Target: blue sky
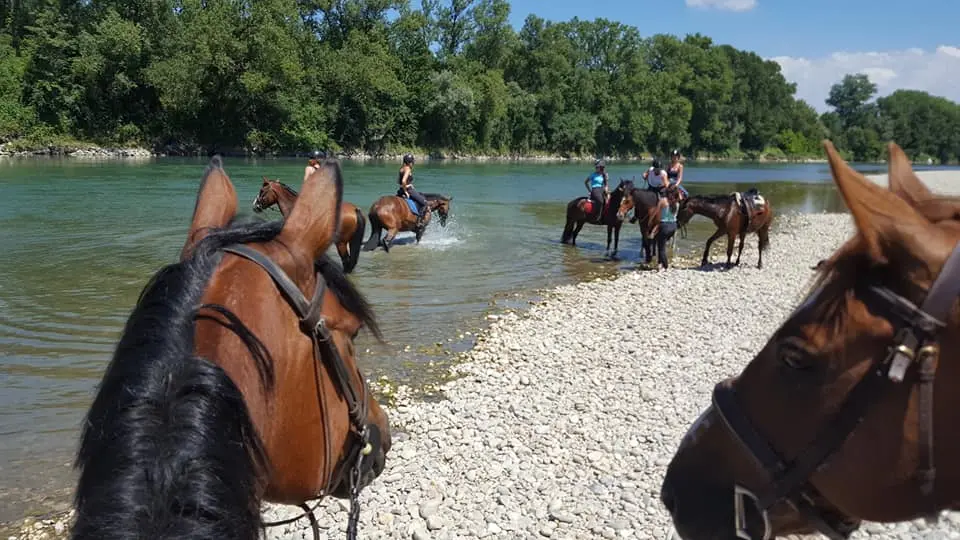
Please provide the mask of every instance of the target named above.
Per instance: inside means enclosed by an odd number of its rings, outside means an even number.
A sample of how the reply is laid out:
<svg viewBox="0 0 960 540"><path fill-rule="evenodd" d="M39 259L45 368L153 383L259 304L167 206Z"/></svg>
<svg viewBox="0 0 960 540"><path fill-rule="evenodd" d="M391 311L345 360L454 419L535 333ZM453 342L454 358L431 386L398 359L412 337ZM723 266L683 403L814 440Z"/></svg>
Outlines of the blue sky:
<svg viewBox="0 0 960 540"><path fill-rule="evenodd" d="M715 41L755 52L780 63L787 79L798 84L798 95L819 110L826 110L823 101L830 86L848 72L865 72L878 84L879 94L885 95L899 88L921 89L960 102L960 0L914 0L907 2L888 0L511 0L511 22L519 29L527 15L532 13L549 20L567 20L575 16L587 19L602 17L620 21L638 28L645 37L659 32L682 35L698 32L711 37Z"/></svg>

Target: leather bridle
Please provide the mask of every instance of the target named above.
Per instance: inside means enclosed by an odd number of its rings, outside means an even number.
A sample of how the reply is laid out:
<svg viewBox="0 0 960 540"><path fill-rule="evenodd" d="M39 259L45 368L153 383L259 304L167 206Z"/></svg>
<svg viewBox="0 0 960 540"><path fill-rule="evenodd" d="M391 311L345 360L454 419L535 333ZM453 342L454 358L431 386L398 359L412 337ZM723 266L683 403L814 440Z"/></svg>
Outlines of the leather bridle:
<svg viewBox="0 0 960 540"><path fill-rule="evenodd" d="M328 423L324 420L325 455L324 470L327 474L327 485L317 497L322 499L328 494L332 486L343 480L344 473L348 473L350 506L347 534L348 539L355 539L359 517L359 507L358 500L362 476L365 471L367 457L379 449L382 443L382 435L377 425L369 421L367 395L369 391L365 379L358 373L361 384L359 396L350 380L349 371L338 350L322 315L323 298L326 287L326 281L320 272L316 273L316 285L312 298L309 303L298 287L276 263L262 253L242 244L233 244L222 250L244 258L257 264L269 274L298 316L301 330L309 336L313 344L315 369L319 370L322 364L326 366L340 395L347 404L353 442L348 453L338 466L332 463L331 440ZM320 389L318 398L322 417L327 419L326 395ZM263 524L269 526L289 523L305 516L299 516L295 519ZM312 518L312 511L302 505L307 511L306 515ZM312 519L315 534L319 533ZM319 390L320 381L317 373Z"/></svg>
<svg viewBox="0 0 960 540"><path fill-rule="evenodd" d="M951 253L920 307L883 286L863 285L864 301L880 308L897 330L887 354L876 359L868 372L849 392L845 401L808 445L789 462L756 430L737 400L735 381L727 380L717 384L713 392L713 404L725 424L768 477L768 483L752 491L738 485L734 491L736 536L745 540L753 540L747 529L745 501L749 497L763 518L763 540L771 537L768 510L776 504L784 500L821 532L832 540L845 540L857 527L860 521L845 516L834 508L825 508L817 505L826 500L808 480L837 452L864 417L870 406L896 385L902 383L911 364L918 365L915 383L919 385L919 464L916 473L919 491L931 513L936 514L934 495L935 470L933 448L933 387L940 353L937 335L945 326L960 291L960 244Z"/></svg>

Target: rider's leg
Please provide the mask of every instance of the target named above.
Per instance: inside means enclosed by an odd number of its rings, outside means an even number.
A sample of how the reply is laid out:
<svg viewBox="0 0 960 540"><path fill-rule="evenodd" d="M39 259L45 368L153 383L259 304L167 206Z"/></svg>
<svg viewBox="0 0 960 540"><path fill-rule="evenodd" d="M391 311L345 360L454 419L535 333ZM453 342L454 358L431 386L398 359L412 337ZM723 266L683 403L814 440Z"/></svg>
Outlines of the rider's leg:
<svg viewBox="0 0 960 540"><path fill-rule="evenodd" d="M421 225L428 211L427 201L421 194L411 187L408 191L409 197L415 201L419 206L419 214L417 217L417 222L418 226Z"/></svg>
<svg viewBox="0 0 960 540"><path fill-rule="evenodd" d="M605 203L604 196L605 196L604 191L602 187L592 188L590 191L590 198L593 202L596 207L596 209L593 214L598 218L602 215L604 203Z"/></svg>

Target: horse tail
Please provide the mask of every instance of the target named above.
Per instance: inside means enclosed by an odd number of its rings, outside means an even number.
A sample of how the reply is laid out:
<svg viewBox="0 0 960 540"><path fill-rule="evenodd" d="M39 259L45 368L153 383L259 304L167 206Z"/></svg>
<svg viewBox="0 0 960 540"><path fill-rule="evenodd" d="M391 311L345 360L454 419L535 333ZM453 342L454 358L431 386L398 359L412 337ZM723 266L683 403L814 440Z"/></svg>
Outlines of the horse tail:
<svg viewBox="0 0 960 540"><path fill-rule="evenodd" d="M358 206L355 209L357 224L356 229L349 243L349 255L347 263L344 267L344 273L349 273L354 269L358 261L361 249L363 245L363 241L366 228L366 219Z"/></svg>
<svg viewBox="0 0 960 540"><path fill-rule="evenodd" d="M75 465L80 471L74 502L76 513L72 539L117 538L233 538L255 540L260 526L260 493L269 462L240 390L221 367L193 354L195 310L202 289L181 270L184 263L165 268L145 290L126 327L85 419Z"/></svg>
<svg viewBox="0 0 960 540"><path fill-rule="evenodd" d="M373 251L379 246L382 229L382 225L376 212L376 209L372 209L368 215L371 226L371 235L363 247L363 251Z"/></svg>

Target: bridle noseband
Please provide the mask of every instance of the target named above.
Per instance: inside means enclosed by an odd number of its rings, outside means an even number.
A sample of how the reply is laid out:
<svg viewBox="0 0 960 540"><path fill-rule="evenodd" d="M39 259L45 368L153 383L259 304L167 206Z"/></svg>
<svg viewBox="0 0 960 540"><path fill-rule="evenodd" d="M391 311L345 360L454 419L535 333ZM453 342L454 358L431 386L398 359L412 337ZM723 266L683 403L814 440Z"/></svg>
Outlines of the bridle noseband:
<svg viewBox="0 0 960 540"><path fill-rule="evenodd" d="M223 248L223 250L254 262L266 271L275 282L298 316L301 330L310 337L313 344L315 365L318 369L321 363L327 366L340 396L346 401L352 430L355 440L338 470L329 470L327 485L317 497L322 499L328 494L331 487L343 479L344 467L349 465L348 477L350 493L350 510L346 537L355 539L359 518L358 497L366 458L379 449L382 442L382 435L377 425L369 421L367 395L369 391L364 377L360 374L361 394L357 394L350 380L349 371L333 341L322 314L323 297L326 289L326 281L320 272L316 273L316 285L312 299L308 302L298 287L276 263L263 254L245 245L235 244ZM323 422L326 450L324 470L331 469L332 460L331 441L328 422ZM326 415L325 394L320 390L321 415ZM295 519L263 525L277 525L294 521L304 516L299 516ZM314 522L314 532L318 537L319 533ZM307 513L312 519L312 510Z"/></svg>
<svg viewBox="0 0 960 540"><path fill-rule="evenodd" d="M919 467L917 473L919 490L931 513L936 513L933 488L935 477L933 446L933 385L939 357L938 334L944 327L960 291L960 244L951 253L920 307L883 286L864 286L865 301L881 308L897 329L893 342L886 355L876 359L868 372L848 394L846 400L809 444L790 461L785 461L769 442L757 431L738 402L733 380L724 381L715 386L712 402L724 423L770 479L762 488L753 492L735 485L735 525L737 538L753 540L746 529L745 497L749 497L763 516L764 526L763 540L769 539L771 534L767 513L777 502L786 501L822 533L832 540L846 540L860 522L846 518L842 513L817 507L817 501L826 501L808 480L837 452L864 417L869 407L887 391L904 381L908 368L916 362L919 388Z"/></svg>

